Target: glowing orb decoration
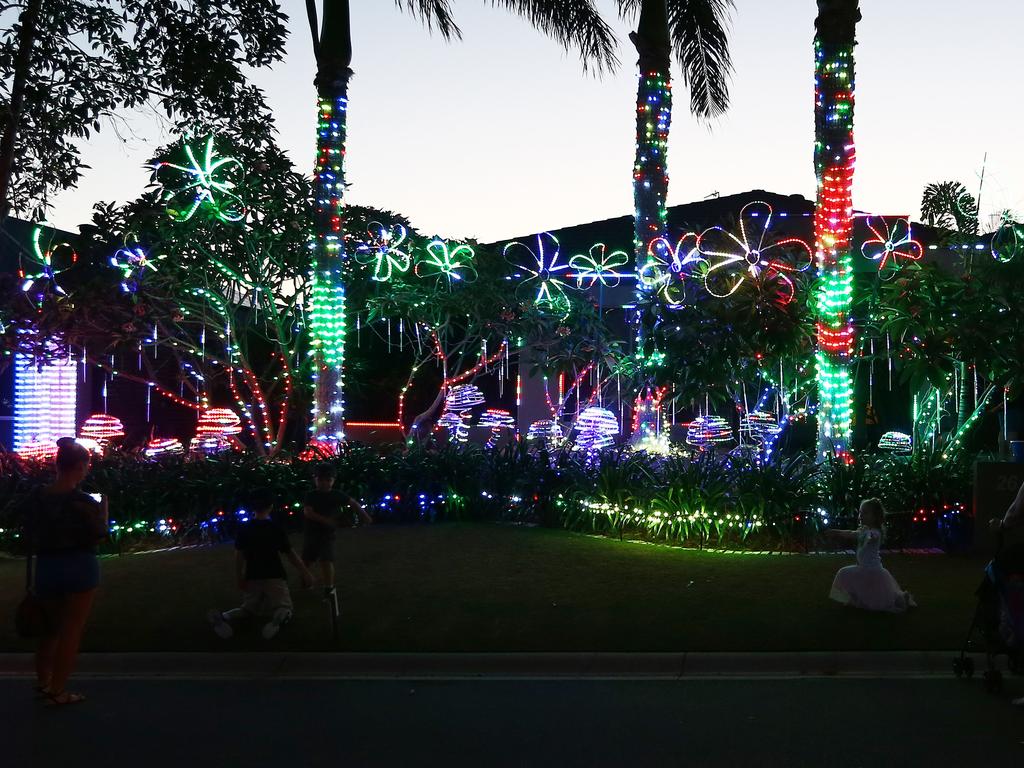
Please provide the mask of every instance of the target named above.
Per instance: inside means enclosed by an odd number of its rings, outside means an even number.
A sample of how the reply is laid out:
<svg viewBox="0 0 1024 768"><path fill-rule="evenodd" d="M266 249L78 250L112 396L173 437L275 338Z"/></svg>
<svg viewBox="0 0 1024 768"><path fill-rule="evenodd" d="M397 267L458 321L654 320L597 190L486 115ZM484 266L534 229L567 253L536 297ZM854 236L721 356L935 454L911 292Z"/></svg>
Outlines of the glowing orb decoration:
<svg viewBox="0 0 1024 768"><path fill-rule="evenodd" d="M454 283L473 283L479 276L474 265L475 253L472 247L464 244L451 247L443 240L435 239L425 247L426 255L417 262L414 272L418 278L433 278L439 283L445 280L450 288Z"/></svg>
<svg viewBox="0 0 1024 768"><path fill-rule="evenodd" d="M694 419L687 428L686 442L690 445L700 448L710 447L733 440L732 428L724 418L716 416L701 416Z"/></svg>
<svg viewBox="0 0 1024 768"><path fill-rule="evenodd" d="M558 240L549 232L537 234L535 249L519 241L508 243L502 251L507 261L520 271L516 293L518 300L531 302L538 310L562 317L568 316L571 306L566 290L568 286L564 279L570 266L559 261L560 253Z"/></svg>
<svg viewBox="0 0 1024 768"><path fill-rule="evenodd" d="M450 390L445 401L445 411L463 412L470 409L485 402L484 396L478 387L472 384L454 385Z"/></svg>
<svg viewBox="0 0 1024 768"><path fill-rule="evenodd" d="M297 458L301 461L322 461L337 456L338 452L338 442L315 438L309 441Z"/></svg>
<svg viewBox="0 0 1024 768"><path fill-rule="evenodd" d="M83 437L79 437L74 440L77 443L93 454L101 454L103 451L103 447L101 443L94 439Z"/></svg>
<svg viewBox="0 0 1024 768"><path fill-rule="evenodd" d="M199 453L210 455L226 452L234 449L234 444L226 437L219 435L207 435L203 437L195 437L190 441L189 450L192 453Z"/></svg>
<svg viewBox="0 0 1024 768"><path fill-rule="evenodd" d="M163 199L167 206L167 214L179 222L189 221L200 209L206 210L224 222L239 222L245 217L243 201L234 191L237 185L227 177L233 174L241 174L243 170L242 163L233 157L219 157L214 144L214 136L209 136L206 141L200 161L190 145L185 144L183 149L189 164L183 165L161 161L154 168L154 175L164 188Z"/></svg>
<svg viewBox="0 0 1024 768"><path fill-rule="evenodd" d="M139 282L148 270L156 272L155 259L150 259L142 247L138 246L132 246L119 249L110 259L110 264L122 272L121 289L127 293L134 293L138 290Z"/></svg>
<svg viewBox="0 0 1024 768"><path fill-rule="evenodd" d="M547 447L554 446L561 442L565 436L562 426L555 420L546 419L535 421L529 425L526 438L528 442L544 441Z"/></svg>
<svg viewBox="0 0 1024 768"><path fill-rule="evenodd" d="M705 263L702 271L706 290L713 296L724 298L734 294L748 278L756 279L762 277L776 282L778 290L775 300L780 306L790 303L795 295L795 284L790 276L807 270L812 264L812 252L807 243L797 237L774 239L770 233L773 209L767 202L755 201L747 204L740 210L738 234L731 233L719 226L710 227L698 237L696 247Z"/></svg>
<svg viewBox="0 0 1024 768"><path fill-rule="evenodd" d="M509 411L502 409L486 409L478 421L477 426L491 428L491 435L486 444L486 447L491 448L495 447L501 436L503 430L511 430L515 425L515 420Z"/></svg>
<svg viewBox="0 0 1024 768"><path fill-rule="evenodd" d="M773 414L760 411L752 411L742 416L740 422L740 434L742 438L758 445L763 445L769 442L780 434L782 429Z"/></svg>
<svg viewBox="0 0 1024 768"><path fill-rule="evenodd" d="M199 417L196 430L196 438L201 440L206 437L212 436L227 437L241 433L242 427L240 417L228 408L210 408L202 411Z"/></svg>
<svg viewBox="0 0 1024 768"><path fill-rule="evenodd" d="M578 287L592 288L597 284L609 288L617 286L621 281L622 274L616 270L628 264L629 258L625 251L618 250L608 253L605 243L598 243L590 247L588 254L577 254L570 258L569 263L570 268L575 271L575 277Z"/></svg>
<svg viewBox="0 0 1024 768"><path fill-rule="evenodd" d="M583 410L577 418L574 427L577 433L574 443L576 449L591 452L611 446L619 432L619 425L616 415L608 409L596 406L591 406Z"/></svg>
<svg viewBox="0 0 1024 768"><path fill-rule="evenodd" d="M157 458L167 456L180 455L184 453L184 448L180 441L175 438L166 438L164 439L154 439L150 440L144 452L146 457L151 458Z"/></svg>
<svg viewBox="0 0 1024 768"><path fill-rule="evenodd" d="M448 430L450 440L460 442L466 442L469 433L468 412L459 413L451 411L447 411L437 420L437 427Z"/></svg>
<svg viewBox="0 0 1024 768"><path fill-rule="evenodd" d="M106 414L94 414L86 419L79 432L79 437L93 440L102 445L115 438L121 437L125 435L123 424L117 417Z"/></svg>
<svg viewBox="0 0 1024 768"><path fill-rule="evenodd" d="M920 260L924 253L923 246L913 238L909 220L905 218L887 219L883 217L867 217L866 224L873 237L865 240L861 247L861 252L864 257L878 262L878 274L885 279L893 277L900 269L903 262Z"/></svg>
<svg viewBox="0 0 1024 768"><path fill-rule="evenodd" d="M380 282L389 282L395 274L405 274L411 267L411 255L402 248L407 238L407 229L399 223L389 227L375 221L369 224L367 228L369 239L365 242L358 245L356 249L356 261L372 267L371 279Z"/></svg>
<svg viewBox="0 0 1024 768"><path fill-rule="evenodd" d="M999 227L991 238L990 248L993 258L1003 263L1011 262L1024 248L1024 225L1013 220L1009 215L1004 213Z"/></svg>
<svg viewBox="0 0 1024 768"><path fill-rule="evenodd" d="M908 454L912 452L913 440L911 435L897 431L888 431L881 436L878 445L878 449L898 454Z"/></svg>
<svg viewBox="0 0 1024 768"><path fill-rule="evenodd" d="M56 455L58 448L55 442L28 442L19 447L16 452L23 460L37 462L52 460Z"/></svg>

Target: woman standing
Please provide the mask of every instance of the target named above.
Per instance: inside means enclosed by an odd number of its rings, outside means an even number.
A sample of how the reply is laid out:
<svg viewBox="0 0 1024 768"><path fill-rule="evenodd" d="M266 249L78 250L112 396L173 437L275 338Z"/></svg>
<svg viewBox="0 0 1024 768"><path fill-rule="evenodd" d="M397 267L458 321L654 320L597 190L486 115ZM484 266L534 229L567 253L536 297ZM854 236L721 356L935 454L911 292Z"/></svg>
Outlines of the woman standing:
<svg viewBox="0 0 1024 768"><path fill-rule="evenodd" d="M85 701L83 696L65 691L65 685L72 671L86 622L90 614L99 580L97 545L107 534L108 524L107 502L105 498L85 493L78 488L88 474L91 458L88 450L70 437L58 440L55 481L35 493L28 511L27 526L30 544L36 558L34 593L46 606L50 627L46 635L40 639L36 655L37 690L54 705L61 706Z"/></svg>

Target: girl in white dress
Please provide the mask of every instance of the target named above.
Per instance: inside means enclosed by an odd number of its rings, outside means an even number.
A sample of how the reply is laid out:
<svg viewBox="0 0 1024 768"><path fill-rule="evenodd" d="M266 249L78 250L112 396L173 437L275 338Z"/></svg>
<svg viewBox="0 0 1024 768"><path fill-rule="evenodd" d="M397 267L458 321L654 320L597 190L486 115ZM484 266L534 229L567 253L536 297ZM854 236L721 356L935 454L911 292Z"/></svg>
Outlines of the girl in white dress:
<svg viewBox="0 0 1024 768"><path fill-rule="evenodd" d="M842 604L868 610L901 613L917 605L910 593L902 590L890 572L882 566L880 555L884 510L879 499L863 500L859 508L860 527L853 531L836 530L829 532L834 536L844 540L856 542L857 565L841 568L836 575L830 593L830 598Z"/></svg>

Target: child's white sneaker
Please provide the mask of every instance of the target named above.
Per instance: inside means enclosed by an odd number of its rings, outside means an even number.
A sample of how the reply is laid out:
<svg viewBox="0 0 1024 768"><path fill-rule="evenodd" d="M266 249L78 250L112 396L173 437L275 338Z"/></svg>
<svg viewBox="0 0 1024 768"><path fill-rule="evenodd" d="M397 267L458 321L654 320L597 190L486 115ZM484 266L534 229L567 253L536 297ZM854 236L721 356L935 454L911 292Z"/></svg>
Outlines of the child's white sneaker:
<svg viewBox="0 0 1024 768"><path fill-rule="evenodd" d="M207 619L211 624L214 632L223 639L230 639L233 635L233 630L230 624L224 618L223 614L219 611L215 609L210 609L207 614Z"/></svg>
<svg viewBox="0 0 1024 768"><path fill-rule="evenodd" d="M276 616L262 628L261 634L264 639L269 640L277 635L282 625L286 623L290 618L290 614L285 616Z"/></svg>

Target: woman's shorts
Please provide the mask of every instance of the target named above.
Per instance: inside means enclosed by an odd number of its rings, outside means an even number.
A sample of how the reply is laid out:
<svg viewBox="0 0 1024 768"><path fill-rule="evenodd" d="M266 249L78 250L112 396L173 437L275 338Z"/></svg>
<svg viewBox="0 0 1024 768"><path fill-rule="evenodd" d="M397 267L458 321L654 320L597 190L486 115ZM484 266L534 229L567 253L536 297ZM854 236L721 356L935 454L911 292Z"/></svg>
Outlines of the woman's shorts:
<svg viewBox="0 0 1024 768"><path fill-rule="evenodd" d="M35 594L41 598L53 598L73 593L85 592L97 588L100 578L98 557L93 552L77 552L65 554L37 556L34 585Z"/></svg>

